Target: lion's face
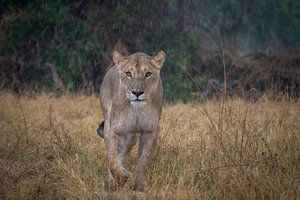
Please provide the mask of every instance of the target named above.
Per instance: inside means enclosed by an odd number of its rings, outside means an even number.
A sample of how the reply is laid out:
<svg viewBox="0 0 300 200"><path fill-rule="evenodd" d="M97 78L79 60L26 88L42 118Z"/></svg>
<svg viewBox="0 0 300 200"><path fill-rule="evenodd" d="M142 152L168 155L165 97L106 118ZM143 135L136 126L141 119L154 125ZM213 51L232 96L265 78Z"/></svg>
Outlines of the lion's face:
<svg viewBox="0 0 300 200"><path fill-rule="evenodd" d="M125 94L126 94L125 98L130 101L131 105L138 106L145 105L149 99L150 96L153 91L156 90L158 84L160 80L160 70L165 58L165 54L161 50L156 56L152 57L142 53L137 53L127 57L123 57L122 55L117 52L114 52L113 57L114 61L117 66L120 78L120 82L121 86L125 89Z"/></svg>

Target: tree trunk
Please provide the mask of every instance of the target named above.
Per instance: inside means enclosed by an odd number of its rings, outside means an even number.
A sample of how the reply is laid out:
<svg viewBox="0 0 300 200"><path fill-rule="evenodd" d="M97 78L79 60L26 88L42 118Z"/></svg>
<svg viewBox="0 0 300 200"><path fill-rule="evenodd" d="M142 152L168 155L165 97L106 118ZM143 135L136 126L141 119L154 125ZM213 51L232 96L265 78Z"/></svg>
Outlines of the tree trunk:
<svg viewBox="0 0 300 200"><path fill-rule="evenodd" d="M50 63L46 63L46 66L50 68L51 76L54 83L55 89L60 91L64 93L67 92L66 88L63 82L59 76L57 72L57 70L55 65Z"/></svg>

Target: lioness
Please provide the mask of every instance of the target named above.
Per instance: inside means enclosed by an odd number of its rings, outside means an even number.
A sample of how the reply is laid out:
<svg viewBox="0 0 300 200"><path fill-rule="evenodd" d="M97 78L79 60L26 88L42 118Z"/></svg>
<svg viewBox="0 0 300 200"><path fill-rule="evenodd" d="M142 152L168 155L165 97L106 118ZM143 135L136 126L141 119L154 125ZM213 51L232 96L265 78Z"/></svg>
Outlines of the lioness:
<svg viewBox="0 0 300 200"><path fill-rule="evenodd" d="M163 89L160 77L160 71L165 59L165 53L161 50L156 56L151 57L143 53L136 53L126 57L115 51L113 54L113 60L115 64L106 74L102 82L100 90L100 99L105 121L100 124L98 130L98 134L104 138L107 151L109 170L113 178L119 185L123 185L132 175L128 169L126 163L126 158L131 148L139 138L138 153L138 159L136 169L133 180L133 189L139 191L144 191L148 168L150 164L151 155L155 146L158 134L159 122L163 101Z"/></svg>

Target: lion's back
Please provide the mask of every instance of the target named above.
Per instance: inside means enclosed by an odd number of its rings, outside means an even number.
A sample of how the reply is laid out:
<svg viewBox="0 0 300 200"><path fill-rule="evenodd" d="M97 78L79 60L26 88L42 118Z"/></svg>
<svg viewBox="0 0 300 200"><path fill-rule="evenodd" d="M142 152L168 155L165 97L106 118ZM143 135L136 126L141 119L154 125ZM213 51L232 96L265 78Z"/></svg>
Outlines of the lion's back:
<svg viewBox="0 0 300 200"><path fill-rule="evenodd" d="M116 67L114 66L107 71L102 81L100 88L99 97L100 95L100 101L102 108L103 111L107 110L109 106L111 106L112 101L114 98L114 96L117 92L117 85L116 85L118 82L118 76Z"/></svg>

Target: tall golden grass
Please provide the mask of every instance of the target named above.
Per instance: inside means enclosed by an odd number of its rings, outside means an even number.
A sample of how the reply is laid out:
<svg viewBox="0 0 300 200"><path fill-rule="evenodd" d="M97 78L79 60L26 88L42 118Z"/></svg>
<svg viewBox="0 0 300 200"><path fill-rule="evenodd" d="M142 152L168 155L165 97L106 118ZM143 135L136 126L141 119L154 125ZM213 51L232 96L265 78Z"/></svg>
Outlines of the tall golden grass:
<svg viewBox="0 0 300 200"><path fill-rule="evenodd" d="M160 134L148 180L146 192L138 193L131 191L129 184L113 192L106 191L103 184L106 177L106 155L103 141L96 133L96 129L102 118L99 102L96 96L57 96L49 94L27 95L18 97L12 93L1 91L0 99L0 199L299 199L300 195L300 101L283 100L279 102L273 102L266 99L258 103L253 103L238 99L228 100L228 102L212 101L205 104L178 103L174 105L164 105L160 126ZM134 171L136 148L130 155L130 169Z"/></svg>

